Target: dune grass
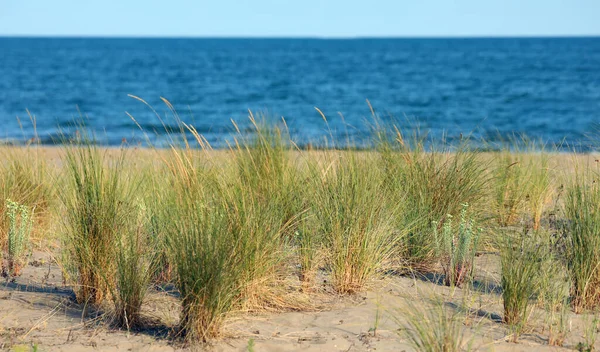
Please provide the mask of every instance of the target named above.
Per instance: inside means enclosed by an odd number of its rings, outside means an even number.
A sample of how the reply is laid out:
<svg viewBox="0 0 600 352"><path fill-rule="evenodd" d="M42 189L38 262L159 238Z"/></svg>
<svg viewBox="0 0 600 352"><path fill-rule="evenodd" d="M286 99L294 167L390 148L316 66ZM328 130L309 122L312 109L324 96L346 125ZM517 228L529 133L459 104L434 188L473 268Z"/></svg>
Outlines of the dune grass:
<svg viewBox="0 0 600 352"><path fill-rule="evenodd" d="M498 155L493 165L492 170L494 181L494 188L495 216L499 226L503 227L515 225L518 221L525 222L530 221L535 232L540 229L543 212L551 201L555 191L550 163L551 155L544 144L531 140L524 136L510 138Z"/></svg>
<svg viewBox="0 0 600 352"><path fill-rule="evenodd" d="M420 298L409 304L409 308L395 312L394 318L400 327L399 332L401 336L405 337L415 350L429 352L447 352L470 351L473 347L473 339L467 335L463 326L464 320L464 316L457 310L452 308L440 297L435 297L430 300Z"/></svg>
<svg viewBox="0 0 600 352"><path fill-rule="evenodd" d="M501 276L503 309L503 322L508 325L513 335L511 339L515 342L527 326L534 304L535 297L541 292L540 285L540 280L542 276L545 248L536 241L527 231L519 234L505 234L500 244L501 248Z"/></svg>
<svg viewBox="0 0 600 352"><path fill-rule="evenodd" d="M385 175L385 181L390 195L396 195L396 202L405 202L405 210L398 219L397 226L405 226L413 223L413 228L406 237L405 258L411 266L430 267L435 261L434 231L433 226L442 227L447 215L458 216L463 204L471 204L473 220L479 220L483 203L488 191L487 186L491 180L486 171L489 162L471 148L466 140L455 147L431 145L427 147L424 140L414 136L411 141L406 141L401 133L397 132L395 138L389 138L380 143L379 150L382 157L382 169Z"/></svg>
<svg viewBox="0 0 600 352"><path fill-rule="evenodd" d="M596 166L582 168L558 181L550 153L522 151L479 152L465 140L453 145L436 145L415 137L408 142L397 128L394 134L379 133L375 149L302 151L293 143L284 121L273 125L251 115L248 126L233 134L227 149L216 152L193 127L178 120L180 130L172 135L169 148L146 151L149 158L142 160L128 148L109 149L98 146L86 133L61 147L60 169L54 170L33 150L6 152L1 167L0 241L6 253L12 226L24 215L11 215L10 199L34 211L33 232L46 227L40 218L51 215L60 220L61 264L79 302L110 311L113 323L128 330L145 324L142 306L153 285L176 296L181 306L178 333L189 342L210 342L222 334L224 322L236 312L307 310L316 294L351 295L365 290L380 276L405 273L442 274L453 290L470 290L472 273L477 275L476 257L482 249L500 254L503 318L515 340L527 326L532 309L543 309L549 344L560 345L567 339L568 302L579 312L598 309L600 293L599 197ZM434 309L409 316L406 336L417 349L450 351L469 347L457 315L445 304L436 304ZM559 198L556 185L565 184L564 198ZM547 211L551 202L561 205L551 214Z"/></svg>
<svg viewBox="0 0 600 352"><path fill-rule="evenodd" d="M598 184L597 165L578 165L575 176L567 186L564 204L565 222L564 231L566 235L566 260L571 275L573 304L576 311L581 312L586 309L597 308L600 304L600 188Z"/></svg>
<svg viewBox="0 0 600 352"><path fill-rule="evenodd" d="M528 165L529 175L529 182L527 186L528 207L530 212L533 224L532 227L534 231L540 230L542 217L543 213L548 205L552 200L553 193L555 192L550 174L551 172L549 164L550 162L550 155L543 150L534 158L530 158Z"/></svg>
<svg viewBox="0 0 600 352"><path fill-rule="evenodd" d="M328 255L327 262L331 270L333 287L340 293L351 293L359 291L389 257L393 251L396 244L403 240L404 233L393 227L394 217L398 209L390 209L386 204L381 175L368 156L332 153L326 156L326 160L322 167L313 167L314 204L312 217L317 223L317 231L322 234Z"/></svg>
<svg viewBox="0 0 600 352"><path fill-rule="evenodd" d="M265 288L273 285L278 276L284 277L283 267L286 257L294 256L290 247L294 245L300 224L305 213L307 205L304 197L303 182L298 168L292 158L293 144L289 138L284 121L281 125L269 124L264 120L257 120L251 113L250 118L253 132L252 138L238 133L235 143L230 149L235 171L228 183L226 198L233 202L230 206L240 210L253 212L244 215L250 216L242 226L256 227L254 237L256 251L249 256L244 298L245 309L285 305L280 297L275 297ZM301 272L306 273L310 271L309 266L301 267ZM302 277L308 279L309 275Z"/></svg>
<svg viewBox="0 0 600 352"><path fill-rule="evenodd" d="M67 181L68 188L60 192L60 198L65 210L62 241L63 255L62 263L69 281L75 285L77 301L93 304L100 304L115 286L115 246L120 240L120 235L132 228L132 202L135 196L135 182L126 179L126 150L118 150L115 158L109 157L106 150L102 150L94 144L91 139L83 139L76 145L67 145L64 149L64 176Z"/></svg>
<svg viewBox="0 0 600 352"><path fill-rule="evenodd" d="M151 235L148 210L143 203L139 203L136 208L130 212L132 226L128 228L117 236L115 246L115 287L109 286L110 292L114 307L114 323L129 330L142 325L141 309L145 296L149 289L151 281L157 269L157 259L159 246L155 243L156 238Z"/></svg>
<svg viewBox="0 0 600 352"><path fill-rule="evenodd" d="M204 144L203 151L173 146L170 156L164 159L170 174L171 186L162 196L158 211L159 231L163 231L170 262L173 266L176 274L175 283L182 296L181 332L188 340L207 341L219 335L222 320L231 310L286 305L277 294L276 283L285 267L284 262L288 255L288 248L302 203L296 199L298 186L295 181L295 170L292 166L279 130L262 130L255 124L257 133L254 141L237 140L227 153L231 157L232 163L216 164L211 161L209 145ZM199 135L195 142L202 143Z"/></svg>
<svg viewBox="0 0 600 352"><path fill-rule="evenodd" d="M571 285L569 273L560 255L554 251L550 250L543 256L541 266L543 269L539 276L540 292L538 296L538 300L545 313L544 322L546 326L544 328L547 332L549 345L558 346L563 346L568 334L570 326L569 314L571 310L571 306L569 300L569 293Z"/></svg>
<svg viewBox="0 0 600 352"><path fill-rule="evenodd" d="M525 211L527 203L527 184L529 180L528 168L526 164L524 155L506 150L500 153L494 164L494 184L495 216L498 224L504 227L516 224L518 220L521 220L522 215Z"/></svg>

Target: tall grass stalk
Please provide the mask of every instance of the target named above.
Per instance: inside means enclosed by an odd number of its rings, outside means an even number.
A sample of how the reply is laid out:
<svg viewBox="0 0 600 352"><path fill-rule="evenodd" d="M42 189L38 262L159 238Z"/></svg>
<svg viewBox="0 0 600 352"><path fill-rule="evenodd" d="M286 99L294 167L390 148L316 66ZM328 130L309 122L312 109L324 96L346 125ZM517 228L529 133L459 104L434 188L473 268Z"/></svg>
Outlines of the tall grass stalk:
<svg viewBox="0 0 600 352"><path fill-rule="evenodd" d="M506 226L513 225L519 219L519 215L524 212L527 202L527 187L529 180L528 166L526 165L524 156L518 152L503 151L496 159L494 168L495 188L496 218L500 226Z"/></svg>
<svg viewBox="0 0 600 352"><path fill-rule="evenodd" d="M563 229L566 234L567 240L566 258L573 285L571 292L575 311L579 313L586 309L597 308L600 304L600 187L598 183L598 173L587 166L584 170L578 169L575 176L567 186L564 202L564 212L566 220L566 224Z"/></svg>
<svg viewBox="0 0 600 352"><path fill-rule="evenodd" d="M533 222L533 230L537 232L540 228L543 213L546 207L551 202L554 191L551 177L549 163L550 159L549 154L542 150L542 152L530 159L528 167L529 171L529 184L527 188L528 196L528 202Z"/></svg>
<svg viewBox="0 0 600 352"><path fill-rule="evenodd" d="M77 301L97 304L103 301L115 285L115 250L121 234L130 228L132 207L131 202L134 197L136 183L126 179L126 153L124 149L112 151L115 155L111 156L109 150L102 150L93 144L93 141L84 134L78 145L66 146L63 151L64 175L68 188L61 190L60 195L65 211L64 222L64 235L62 239L63 263L69 281L74 282Z"/></svg>
<svg viewBox="0 0 600 352"><path fill-rule="evenodd" d="M385 194L380 173L367 154L348 153L344 154L331 152L323 165L313 165L312 177L314 194L313 217L316 222L318 231L322 234L324 243L328 252L328 263L331 269L333 286L339 293L351 293L361 290L365 284L390 256L395 247L403 238L403 232L396 232L393 226L395 211L386 206Z"/></svg>
<svg viewBox="0 0 600 352"><path fill-rule="evenodd" d="M138 207L130 213L133 226L129 226L126 231L121 232L115 242L116 252L115 258L116 268L114 288L109 285L114 306L114 322L119 326L129 329L139 326L141 322L141 307L156 269L158 249L157 244L149 231L149 215L145 206L141 202Z"/></svg>
<svg viewBox="0 0 600 352"><path fill-rule="evenodd" d="M504 309L503 320L510 328L513 334L513 341L516 341L526 326L533 306L532 301L540 291L539 286L539 276L542 269L543 248L524 233L522 236L512 236L508 235L504 242L500 244L501 252L501 273L502 295Z"/></svg>
<svg viewBox="0 0 600 352"><path fill-rule="evenodd" d="M257 260L247 262L255 267L248 271L247 285L245 292L247 308L274 305L278 305L279 298L269 297L269 287L278 274L283 274L281 264L287 254L285 248L291 245L301 246L307 242L305 237L294 243L298 238L298 227L305 212L304 190L297 166L292 159L293 144L289 138L284 121L282 126L271 124L264 118L258 121L251 112L250 121L253 133L248 136L240 134L231 150L237 172L234 177L229 180L231 196L225 197L243 203L235 205L238 210L249 206L248 211L257 213L251 215L246 226L254 227L259 226L263 229L256 228L256 244L264 253L257 252L250 257ZM309 268L302 265L300 273L309 273ZM301 256L308 254L300 251ZM307 274L303 279L310 279Z"/></svg>
<svg viewBox="0 0 600 352"><path fill-rule="evenodd" d="M547 329L548 335L548 345L562 346L569 332L570 324L569 316L570 310L569 296L571 284L568 270L565 265L563 256L557 250L557 242L549 235L538 231L535 235L540 243L540 246L544 246L547 249L541 251L541 271L538 275L539 291L537 299L540 305L545 311L544 329Z"/></svg>
<svg viewBox="0 0 600 352"><path fill-rule="evenodd" d="M408 339L409 343L418 351L431 352L455 352L469 350L472 348L473 339L466 336L464 326L464 317L461 316L458 311L447 306L443 300L438 298L430 302L421 299L414 303L410 303L410 308L399 312L399 316L405 317L406 322L402 322L398 317L396 319L401 327L400 331L400 335Z"/></svg>

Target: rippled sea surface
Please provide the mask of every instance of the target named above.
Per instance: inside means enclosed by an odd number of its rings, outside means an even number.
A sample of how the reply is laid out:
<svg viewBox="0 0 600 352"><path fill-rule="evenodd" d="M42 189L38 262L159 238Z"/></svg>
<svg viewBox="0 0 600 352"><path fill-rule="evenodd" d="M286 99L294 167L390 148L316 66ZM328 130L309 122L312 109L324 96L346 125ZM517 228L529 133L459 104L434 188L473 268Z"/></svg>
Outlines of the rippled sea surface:
<svg viewBox="0 0 600 352"><path fill-rule="evenodd" d="M233 132L231 120L237 121L243 130L248 126L248 109L276 118L284 117L295 140L300 144L317 143L328 135L360 145L369 138L372 120L367 98L383 122L393 121L405 130L418 128L434 138L455 138L462 133L492 139L518 132L553 143L576 143L598 133L596 124L600 121L600 38L401 39L320 40L316 39L136 39L70 38L0 38L0 140L23 141L35 135L27 113L35 115L38 136L43 143L54 143L61 130L68 135L74 124L82 121L95 130L103 144L119 145L123 139L140 142L143 135L126 112L133 116L155 144L165 142L163 122L169 127L175 123L171 112L159 97L168 98L184 121L191 123L217 147ZM128 95L142 97L156 112L144 104ZM327 115L327 125L315 107Z"/></svg>

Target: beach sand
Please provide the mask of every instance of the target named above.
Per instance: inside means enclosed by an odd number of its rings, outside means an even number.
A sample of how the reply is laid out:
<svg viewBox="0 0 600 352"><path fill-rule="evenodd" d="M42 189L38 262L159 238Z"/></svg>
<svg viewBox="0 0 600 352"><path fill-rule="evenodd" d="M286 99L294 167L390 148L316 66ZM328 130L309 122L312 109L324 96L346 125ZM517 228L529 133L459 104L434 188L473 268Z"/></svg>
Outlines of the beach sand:
<svg viewBox="0 0 600 352"><path fill-rule="evenodd" d="M322 300L320 309L310 312L272 312L235 314L226 321L223 336L208 345L197 347L201 350L216 351L414 351L400 331L408 315L416 309L435 309L433 298L441 299L450 311L457 310L463 313L460 323L467 343L471 343L474 350L489 351L547 351L572 350L583 337L584 316L569 315L571 330L563 348L547 346L547 331L543 331L543 317L533 317L535 324L515 343L509 342L511 332L501 323L502 305L498 287L499 271L499 257L494 254L486 254L477 258L478 274L475 279L476 289L467 293L461 289L452 290L439 284L435 278L387 275L372 283L367 291L353 296L341 297L324 293L313 296ZM71 288L63 286L61 270L54 262L51 253L35 252L20 278L0 284L0 347L37 345L40 351L169 351L195 349L172 337L179 311L177 299L167 292L156 289L150 292L143 314L155 323L140 331L129 332L110 328L83 305L75 303Z"/></svg>

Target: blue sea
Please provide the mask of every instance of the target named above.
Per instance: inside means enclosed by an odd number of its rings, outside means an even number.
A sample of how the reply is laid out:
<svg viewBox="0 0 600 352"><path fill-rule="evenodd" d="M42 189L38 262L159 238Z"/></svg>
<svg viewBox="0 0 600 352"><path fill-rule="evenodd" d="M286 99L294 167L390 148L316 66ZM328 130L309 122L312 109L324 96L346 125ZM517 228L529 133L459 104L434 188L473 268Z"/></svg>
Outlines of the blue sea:
<svg viewBox="0 0 600 352"><path fill-rule="evenodd" d="M465 134L494 141L520 132L546 142L567 145L586 144L600 132L600 37L576 38L375 39L199 39L99 38L0 38L0 140L23 142L37 134L42 144L56 143L61 133L72 133L74 124L85 122L96 134L101 143L118 146L124 140L134 143L144 143L145 133L156 146L167 141L163 123L170 127L177 125L173 113L160 97L168 99L182 120L191 124L216 147L223 146L233 131L232 119L244 130L249 127L248 110L278 120L284 117L293 139L300 145L317 144L326 137L351 142L358 146L368 143L373 119L368 100L382 123L394 123L408 133L417 129L435 139L453 139ZM130 96L143 98L152 108ZM319 108L327 118L327 124L315 108ZM139 129L128 114L134 117L144 131ZM29 115L35 116L36 133Z"/></svg>

